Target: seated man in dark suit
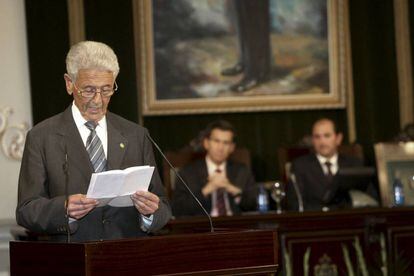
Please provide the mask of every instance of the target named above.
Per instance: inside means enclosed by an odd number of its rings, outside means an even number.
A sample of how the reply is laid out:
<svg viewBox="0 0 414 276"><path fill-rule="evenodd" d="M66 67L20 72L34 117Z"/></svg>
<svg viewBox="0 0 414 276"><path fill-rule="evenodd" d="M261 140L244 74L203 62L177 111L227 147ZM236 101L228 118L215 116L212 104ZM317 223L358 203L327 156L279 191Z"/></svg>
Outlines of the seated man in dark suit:
<svg viewBox="0 0 414 276"><path fill-rule="evenodd" d="M332 120L324 118L317 121L313 124L312 133L312 141L314 152L298 158L293 161L291 168L291 172L295 177L296 183L303 198L304 210L326 210L340 208L349 205L350 201L348 191L341 189L338 173L342 168L357 167L362 167L363 161L353 157L343 155L338 153L338 148L342 141L342 133L337 131L335 124ZM298 210L298 201L295 193L293 184L289 183L287 187L287 191L288 209L294 210Z"/></svg>
<svg viewBox="0 0 414 276"><path fill-rule="evenodd" d="M203 145L206 152L205 158L196 161L180 170L180 174L197 197L209 213L213 216L223 216L236 214L242 211L254 210L256 206L255 200L256 196L255 182L253 177L247 166L239 163L233 162L228 158L235 148L234 137L235 139L235 131L232 125L225 121L217 121L212 123L207 127L203 141ZM173 214L177 217L203 215L203 211L182 184L178 178L172 201Z"/></svg>
<svg viewBox="0 0 414 276"><path fill-rule="evenodd" d="M111 206L97 207L99 201L86 197L92 173L143 165L155 165L151 144L147 137L148 131L144 128L106 110L112 96L116 96L117 85L116 80L119 70L118 58L110 47L102 43L90 41L83 41L72 46L66 58L67 72L64 76L67 92L73 99L73 103L64 111L38 124L30 130L27 136L20 171L16 217L18 224L34 232L45 234L58 241L81 241L129 238L144 236L161 228L167 223L171 215L170 207L164 193L158 173L155 169L148 191L138 191L131 195L133 206L120 208Z"/></svg>

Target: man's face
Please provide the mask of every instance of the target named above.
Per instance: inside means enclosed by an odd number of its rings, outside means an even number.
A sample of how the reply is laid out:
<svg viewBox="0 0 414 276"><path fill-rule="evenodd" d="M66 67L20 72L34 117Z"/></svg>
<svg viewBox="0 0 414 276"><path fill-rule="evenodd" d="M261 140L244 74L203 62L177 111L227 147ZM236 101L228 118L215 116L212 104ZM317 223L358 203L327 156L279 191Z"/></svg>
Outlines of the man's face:
<svg viewBox="0 0 414 276"><path fill-rule="evenodd" d="M205 138L203 142L204 147L207 152L207 154L212 161L218 165L226 161L230 154L234 151L235 145L233 142L233 133L230 131L225 131L218 129L213 129L209 138Z"/></svg>
<svg viewBox="0 0 414 276"><path fill-rule="evenodd" d="M319 154L324 157L329 158L336 154L338 146L341 144L342 138L342 134L335 132L333 123L329 121L320 121L314 125L312 135L312 141L315 152Z"/></svg>
<svg viewBox="0 0 414 276"><path fill-rule="evenodd" d="M114 77L112 72L108 71L99 70L91 69L82 69L78 71L77 79L75 83L76 87L74 86L72 81L69 76L65 74L66 87L68 94L73 94L74 101L76 105L80 111L83 117L88 121L93 121L97 122L105 116L110 99L110 97L102 97L101 93L96 93L93 98L86 98L79 94L77 89L82 90L95 87L95 88L99 88L99 92L100 91L105 88L112 88L114 85Z"/></svg>

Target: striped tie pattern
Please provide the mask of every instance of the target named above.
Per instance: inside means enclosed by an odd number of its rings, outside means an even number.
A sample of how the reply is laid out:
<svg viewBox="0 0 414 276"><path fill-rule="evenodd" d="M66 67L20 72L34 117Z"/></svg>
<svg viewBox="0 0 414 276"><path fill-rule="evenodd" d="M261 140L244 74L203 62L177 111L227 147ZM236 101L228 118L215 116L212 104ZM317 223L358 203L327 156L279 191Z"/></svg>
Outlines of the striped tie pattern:
<svg viewBox="0 0 414 276"><path fill-rule="evenodd" d="M95 129L97 125L94 121L89 121L85 123L86 127L91 131L90 134L87 139L86 145L86 149L88 153L95 172L101 172L106 170L107 163L102 143L97 134Z"/></svg>

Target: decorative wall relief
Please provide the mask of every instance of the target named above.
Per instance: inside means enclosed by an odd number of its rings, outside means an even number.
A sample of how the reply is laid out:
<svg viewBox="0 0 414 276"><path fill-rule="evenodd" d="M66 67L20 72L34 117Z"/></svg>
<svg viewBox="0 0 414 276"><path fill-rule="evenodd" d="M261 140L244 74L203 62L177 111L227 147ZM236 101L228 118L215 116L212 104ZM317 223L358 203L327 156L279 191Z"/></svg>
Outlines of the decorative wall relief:
<svg viewBox="0 0 414 276"><path fill-rule="evenodd" d="M24 146L25 142L26 134L29 128L27 121L22 123L9 125L8 119L13 112L13 108L7 106L0 109L0 139L1 147L3 154L7 157L11 159L17 160L21 160L23 153Z"/></svg>
<svg viewBox="0 0 414 276"><path fill-rule="evenodd" d="M326 254L323 255L323 256L319 258L319 264L315 265L314 268L314 275L317 276L323 276L321 275L328 276L337 276L338 274L337 264L333 263L331 258Z"/></svg>

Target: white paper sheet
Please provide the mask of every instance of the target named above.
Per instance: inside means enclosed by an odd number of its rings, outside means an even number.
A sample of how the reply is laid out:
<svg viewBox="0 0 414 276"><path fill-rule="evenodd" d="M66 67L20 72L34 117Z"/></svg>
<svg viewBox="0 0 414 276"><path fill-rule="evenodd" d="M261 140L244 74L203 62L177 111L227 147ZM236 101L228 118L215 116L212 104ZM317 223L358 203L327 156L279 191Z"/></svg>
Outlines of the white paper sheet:
<svg viewBox="0 0 414 276"><path fill-rule="evenodd" d="M151 166L138 166L136 167L132 167L122 170L112 170L99 173L93 173L90 182L87 194L88 199L89 198L99 199L99 203L98 207L104 206L108 204L115 207L122 207L133 206L133 203L129 196L138 191L147 191L155 168Z"/></svg>

